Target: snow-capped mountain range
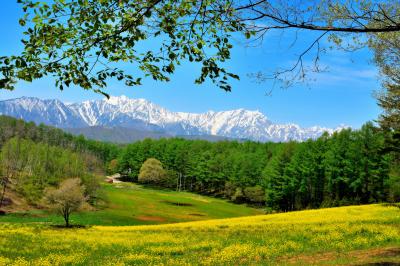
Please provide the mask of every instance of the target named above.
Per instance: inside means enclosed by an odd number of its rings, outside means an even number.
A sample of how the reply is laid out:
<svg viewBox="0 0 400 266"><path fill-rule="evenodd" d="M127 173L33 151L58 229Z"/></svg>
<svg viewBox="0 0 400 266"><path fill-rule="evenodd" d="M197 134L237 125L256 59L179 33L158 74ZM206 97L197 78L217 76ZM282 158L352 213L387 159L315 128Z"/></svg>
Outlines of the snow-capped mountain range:
<svg viewBox="0 0 400 266"><path fill-rule="evenodd" d="M242 109L216 112L210 111L203 113L195 113L173 112L144 99L132 99L125 96L120 96L107 99L86 101L79 103L64 103L58 100L44 100L28 97L0 101L0 114L11 116L38 123L42 123L61 128L105 127L110 128L114 127L146 131L163 132L169 135L189 136L202 135L212 135L238 139L246 139L258 141L285 141L294 140L301 141L311 138L317 138L326 131L332 133L346 127L342 126L334 129L317 126L307 128L303 128L295 124L277 124L272 122L261 112Z"/></svg>

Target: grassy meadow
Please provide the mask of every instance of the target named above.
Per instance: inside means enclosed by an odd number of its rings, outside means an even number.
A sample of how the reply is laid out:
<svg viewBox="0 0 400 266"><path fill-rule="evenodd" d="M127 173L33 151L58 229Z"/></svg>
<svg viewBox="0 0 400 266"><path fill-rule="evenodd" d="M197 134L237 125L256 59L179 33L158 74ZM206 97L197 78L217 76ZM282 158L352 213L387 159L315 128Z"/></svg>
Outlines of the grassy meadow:
<svg viewBox="0 0 400 266"><path fill-rule="evenodd" d="M182 222L213 219L255 215L265 213L261 210L247 207L246 205L240 205L231 203L224 200L203 196L197 194L167 190L154 189L131 183L119 183L115 184L103 184L105 195L108 203L97 211L86 211L79 213L73 213L71 216L71 223L81 225L139 225ZM32 210L7 214L6 216L0 216L0 222L27 223L38 223L63 224L63 220L61 216L48 213L44 210Z"/></svg>
<svg viewBox="0 0 400 266"><path fill-rule="evenodd" d="M175 265L308 265L312 264L345 265L371 263L400 263L400 208L380 205L365 205L265 215L170 224L139 226L95 226L84 228L66 229L53 227L39 223L0 223L0 265Z"/></svg>

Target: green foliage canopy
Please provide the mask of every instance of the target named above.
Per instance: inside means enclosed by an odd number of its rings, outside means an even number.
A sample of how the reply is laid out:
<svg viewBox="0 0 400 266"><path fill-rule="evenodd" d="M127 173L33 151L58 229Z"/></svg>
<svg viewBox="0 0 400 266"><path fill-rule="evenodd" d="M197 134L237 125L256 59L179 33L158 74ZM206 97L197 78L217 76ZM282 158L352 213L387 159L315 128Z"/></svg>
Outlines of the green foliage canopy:
<svg viewBox="0 0 400 266"><path fill-rule="evenodd" d="M321 33L299 57L297 62L289 72L294 71L301 77L304 72L302 56L318 46L318 55L321 37L331 36L330 40L340 45L343 39L350 39L352 43L358 44L357 38L342 38L348 34L357 34L369 38L375 34L384 34L400 31L399 12L400 8L397 1L348 0L344 1L286 1L282 0L274 1L260 0L256 1L206 0L197 1L187 0L139 0L135 1L129 0L54 0L50 2L29 0L17 0L21 3L24 14L18 23L25 28L23 43L25 48L21 55L0 56L0 88L13 89L17 80L31 81L46 76L55 77L57 87L62 90L72 84L107 95L106 91L107 81L114 78L125 82L128 86L140 85L143 75L162 81L168 81L179 65L186 61L200 63L201 71L195 82L202 83L208 79L224 90L231 91L230 78L238 79L238 76L227 71L224 66L225 61L230 59L233 33L239 33L254 41L262 40L269 31L299 30L316 31ZM137 71L129 72L127 68L116 63L133 66ZM283 74L288 71L277 72Z"/></svg>
<svg viewBox="0 0 400 266"><path fill-rule="evenodd" d="M242 30L239 23L226 23L226 17L232 16L228 2L211 0L201 1L162 1L158 0L146 1L111 0L91 1L86 0L76 1L55 0L50 3L27 0L20 0L25 14L20 20L21 26L27 26L23 42L25 49L21 56L1 57L0 62L3 77L0 81L0 88L13 89L12 83L17 79L29 81L49 75L55 76L57 86L61 90L73 84L105 94L106 80L112 78L125 81L128 86L139 85L142 79L135 73L128 73L122 68L115 67L115 62L126 62L132 64L147 76L159 81L168 81L170 75L183 60L201 63L202 69L196 83L202 83L208 78L226 90L230 90L230 86L227 82L228 78L239 78L235 75L228 72L218 64L230 58L230 32ZM155 49L143 49L149 42L158 43Z"/></svg>

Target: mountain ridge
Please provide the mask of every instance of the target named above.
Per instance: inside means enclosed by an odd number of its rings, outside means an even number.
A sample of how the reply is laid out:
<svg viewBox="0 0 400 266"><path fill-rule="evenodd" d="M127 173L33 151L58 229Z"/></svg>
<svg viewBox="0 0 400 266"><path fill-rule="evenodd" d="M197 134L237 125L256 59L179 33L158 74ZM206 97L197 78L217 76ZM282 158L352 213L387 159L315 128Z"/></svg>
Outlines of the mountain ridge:
<svg viewBox="0 0 400 266"><path fill-rule="evenodd" d="M196 139L206 140L212 142L227 140L233 140L242 141L244 140L232 139L227 137L208 135L176 135L174 136L164 132L150 131L144 131L131 128L114 127L92 126L91 127L77 128L63 128L63 130L74 135L82 135L90 139L109 142L122 144L129 143L142 140L147 138L154 139L158 139L165 138L163 139L173 138Z"/></svg>
<svg viewBox="0 0 400 266"><path fill-rule="evenodd" d="M55 99L43 100L32 97L24 97L0 101L0 114L8 115L37 123L42 123L61 128L68 128L73 129L90 127L123 128L148 132L156 132L171 136L217 136L235 139L245 139L264 142L268 141L283 142L292 140L299 141L317 138L327 131L329 134L347 127L341 126L333 129L317 126L303 128L294 123L282 124L277 124L268 119L266 115L257 110L238 109L225 111L210 111L203 113L172 112L165 108L145 99L134 99L123 96L117 97L113 96L108 100L91 100L78 103L65 103Z"/></svg>

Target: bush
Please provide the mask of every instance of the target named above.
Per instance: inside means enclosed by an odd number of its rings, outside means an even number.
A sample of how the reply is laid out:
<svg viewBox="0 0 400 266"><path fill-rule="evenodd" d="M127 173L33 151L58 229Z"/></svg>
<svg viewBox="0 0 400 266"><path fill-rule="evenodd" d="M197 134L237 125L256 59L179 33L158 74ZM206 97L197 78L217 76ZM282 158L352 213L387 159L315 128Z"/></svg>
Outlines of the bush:
<svg viewBox="0 0 400 266"><path fill-rule="evenodd" d="M233 183L229 181L228 180L225 184L224 193L225 197L230 198L235 194L237 186Z"/></svg>
<svg viewBox="0 0 400 266"><path fill-rule="evenodd" d="M154 158L148 158L143 164L140 169L138 180L141 183L160 185L168 178L168 176L162 165L160 161Z"/></svg>
<svg viewBox="0 0 400 266"><path fill-rule="evenodd" d="M253 187L248 187L244 189L244 196L251 202L257 204L263 204L265 201L265 193L264 189L260 186L255 186Z"/></svg>
<svg viewBox="0 0 400 266"><path fill-rule="evenodd" d="M40 200L43 195L43 185L38 182L39 178L30 176L20 176L18 182L15 187L16 191L25 198L26 201L30 204L34 205L38 205L39 200Z"/></svg>
<svg viewBox="0 0 400 266"><path fill-rule="evenodd" d="M108 164L107 169L107 173L110 174L114 174L118 172L118 160L116 159L111 160Z"/></svg>
<svg viewBox="0 0 400 266"><path fill-rule="evenodd" d="M245 200L245 196L243 192L242 188L238 187L238 189L237 187L234 194L231 198L231 200L236 203L243 203Z"/></svg>
<svg viewBox="0 0 400 266"><path fill-rule="evenodd" d="M100 181L100 177L94 175L86 174L81 177L82 184L85 188L85 196L90 204L95 206L98 202L98 200L101 200L105 197L104 192L101 188Z"/></svg>

